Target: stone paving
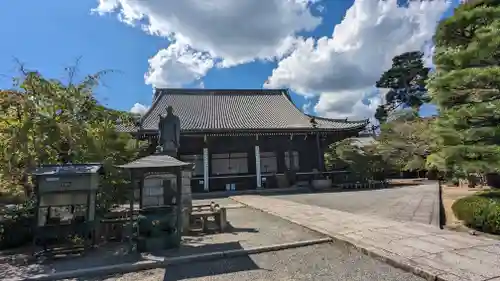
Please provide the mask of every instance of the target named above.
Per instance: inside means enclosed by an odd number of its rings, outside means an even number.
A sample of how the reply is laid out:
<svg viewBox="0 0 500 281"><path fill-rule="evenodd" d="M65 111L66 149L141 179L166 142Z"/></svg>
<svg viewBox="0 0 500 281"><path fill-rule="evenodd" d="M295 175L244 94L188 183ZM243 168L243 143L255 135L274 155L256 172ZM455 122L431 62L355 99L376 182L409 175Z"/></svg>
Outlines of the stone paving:
<svg viewBox="0 0 500 281"><path fill-rule="evenodd" d="M298 194L282 195L272 196L275 198L290 200L295 202L329 208L356 214L373 215L398 221L410 221L439 226L439 200L438 187L437 183L431 182L418 185L374 190L361 190L337 192L324 192L308 194Z"/></svg>
<svg viewBox="0 0 500 281"><path fill-rule="evenodd" d="M384 219L379 217L353 214L322 207L307 205L291 201L262 196L236 196L231 198L246 205L277 216L352 245L368 254L379 258L390 264L412 272L429 280L464 281L468 280L473 281L500 280L500 241L476 236L439 229L434 226L410 222L400 222Z"/></svg>

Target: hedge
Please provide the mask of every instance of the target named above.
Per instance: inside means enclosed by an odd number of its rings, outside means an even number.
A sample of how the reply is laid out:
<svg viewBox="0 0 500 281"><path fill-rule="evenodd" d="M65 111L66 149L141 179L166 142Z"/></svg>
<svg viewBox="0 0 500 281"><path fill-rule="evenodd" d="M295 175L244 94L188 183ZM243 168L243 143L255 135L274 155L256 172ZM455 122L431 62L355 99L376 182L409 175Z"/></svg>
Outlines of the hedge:
<svg viewBox="0 0 500 281"><path fill-rule="evenodd" d="M5 210L0 214L0 250L10 249L22 246L28 244L33 241L33 227L35 223L34 210L32 202L26 202L25 204L17 205L13 208Z"/></svg>
<svg viewBox="0 0 500 281"><path fill-rule="evenodd" d="M452 209L456 217L470 227L487 233L500 234L500 192L496 191L490 191L488 192L479 193L459 199L452 205Z"/></svg>

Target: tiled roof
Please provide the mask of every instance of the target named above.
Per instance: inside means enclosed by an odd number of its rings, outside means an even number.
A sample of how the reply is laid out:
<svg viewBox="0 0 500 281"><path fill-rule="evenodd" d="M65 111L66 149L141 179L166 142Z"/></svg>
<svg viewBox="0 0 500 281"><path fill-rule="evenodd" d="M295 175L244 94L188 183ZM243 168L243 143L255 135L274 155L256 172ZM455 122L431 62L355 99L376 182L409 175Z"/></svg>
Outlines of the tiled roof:
<svg viewBox="0 0 500 281"><path fill-rule="evenodd" d="M348 129L361 123L364 127L368 122L368 120L347 121L349 120L346 119L335 119L306 115L309 118L314 118L314 119L316 123L316 128L323 129L336 129L334 128L341 129Z"/></svg>
<svg viewBox="0 0 500 281"><path fill-rule="evenodd" d="M157 130L158 126L159 116L166 113L167 106L172 106L174 112L180 119L182 132L248 131L289 130L313 130L314 128L311 122L311 117L300 111L292 102L286 90L220 90L198 89L158 89L155 95L156 99L149 110L142 119L141 130ZM354 121L320 118L316 117L317 128L325 130L345 130L362 128L367 125L367 120Z"/></svg>
<svg viewBox="0 0 500 281"><path fill-rule="evenodd" d="M152 168L156 168L179 167L191 165L190 163L186 163L179 160L173 157L166 155L151 155L136 160L132 162L122 165L118 166L119 168L128 169Z"/></svg>
<svg viewBox="0 0 500 281"><path fill-rule="evenodd" d="M82 174L92 174L102 172L102 164L65 164L63 165L43 165L36 168L32 173L32 175L39 176L57 175Z"/></svg>

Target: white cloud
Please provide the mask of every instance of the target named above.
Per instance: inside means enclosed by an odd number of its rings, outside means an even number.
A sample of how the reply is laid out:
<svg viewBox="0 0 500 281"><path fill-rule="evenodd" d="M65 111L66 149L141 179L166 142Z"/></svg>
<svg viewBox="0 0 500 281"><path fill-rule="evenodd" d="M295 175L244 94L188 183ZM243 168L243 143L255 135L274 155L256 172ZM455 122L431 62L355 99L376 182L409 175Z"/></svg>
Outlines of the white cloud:
<svg viewBox="0 0 500 281"><path fill-rule="evenodd" d="M306 100L302 107L302 111L306 114L313 114L314 106L314 101L306 97Z"/></svg>
<svg viewBox="0 0 500 281"><path fill-rule="evenodd" d="M161 49L156 55L149 59L150 70L145 75L145 80L146 84L150 84L156 88L175 87L180 87L204 77L208 71L214 66L214 62L209 54L198 52L186 45L177 42L170 45L165 49Z"/></svg>
<svg viewBox="0 0 500 281"><path fill-rule="evenodd" d="M257 59L278 59L290 53L297 42L295 36L299 31L312 30L321 23L321 18L311 15L311 5L321 0L208 0L204 1L192 0L99 0L99 6L92 11L101 14L117 12L120 20L126 24L139 25L148 33L165 37L178 46L161 50L150 61L151 70L146 76L147 83L159 86L163 85L176 86L189 83L204 75L213 65L214 60L221 67L228 67L243 63L251 62ZM178 53L184 47L188 48L187 53ZM194 57L195 63L188 62L189 57ZM179 66L183 74L176 74Z"/></svg>
<svg viewBox="0 0 500 281"><path fill-rule="evenodd" d="M297 37L299 31L311 31L321 23L321 16L313 16L311 10L323 12L322 0L182 0L99 0L99 6L93 11L100 14L117 13L120 20L127 24L138 25L148 33L166 37L171 43L168 48L162 49L149 60L149 71L145 75L146 83L158 87L179 87L189 85L203 85L202 77L213 67L229 67L258 60L278 60L279 64L265 84L266 87L289 87L300 94L307 96L318 95L316 107L318 114L335 117L363 118L372 116L377 104L381 102L380 95L373 95L372 87L383 71L389 68L393 57L406 51L421 50L432 37L438 20L449 5L445 0L409 1L408 7L399 7L396 0L355 0L342 22L335 27L332 36L318 39Z"/></svg>
<svg viewBox="0 0 500 281"><path fill-rule="evenodd" d="M372 122L375 122L373 116L376 109L383 101L384 97L382 91L369 87L351 91L342 92L342 91L330 93L328 92L323 92L319 97L318 103L315 105L314 110L322 115L326 117L335 118L344 117L350 119L370 118Z"/></svg>
<svg viewBox="0 0 500 281"><path fill-rule="evenodd" d="M377 1L371 0L356 0L353 5L346 13L344 20L335 27L332 37L323 37L317 40L310 38L302 40L291 54L279 62L278 66L264 85L271 88L282 87L289 87L300 94L307 95L315 94L319 95L319 101L315 108L320 115L336 117L343 117L364 118L373 116L376 106L382 101L380 95L371 95L372 87L383 72L389 68L393 57L402 53L410 51L421 50L427 41L432 39L437 23L449 4L443 0L431 1L410 1L407 7L399 7L396 0Z"/></svg>
<svg viewBox="0 0 500 281"><path fill-rule="evenodd" d="M130 112L135 114L144 115L147 111L149 108L149 106L145 106L145 105L139 103L135 103L131 109L130 108Z"/></svg>
<svg viewBox="0 0 500 281"><path fill-rule="evenodd" d="M431 69L434 68L433 57L435 50L435 46L431 43L429 43L424 46L424 58L423 58L425 66L431 68Z"/></svg>

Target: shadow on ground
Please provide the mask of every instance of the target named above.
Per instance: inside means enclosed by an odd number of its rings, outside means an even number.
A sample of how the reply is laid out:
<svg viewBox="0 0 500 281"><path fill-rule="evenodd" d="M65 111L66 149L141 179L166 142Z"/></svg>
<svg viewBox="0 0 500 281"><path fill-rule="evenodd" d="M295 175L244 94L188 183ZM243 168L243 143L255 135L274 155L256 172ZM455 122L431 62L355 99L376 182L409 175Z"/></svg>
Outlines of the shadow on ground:
<svg viewBox="0 0 500 281"><path fill-rule="evenodd" d="M168 266L163 269L159 269L165 271L163 278L164 281L173 281L212 276L216 275L262 269L247 255L237 257L220 259L220 262L214 263L213 261L199 262L195 262L196 266L192 263L174 265ZM209 244L193 246L191 245L182 245L180 249L168 251L163 253L155 253L154 259L165 257L174 256L181 256L193 254L199 254L216 252L221 251L226 251L241 250L245 248L238 242L228 242L230 243ZM96 277L90 277L78 278L75 280L84 281L101 281L121 276L118 274ZM192 239L186 239L185 243L192 243L196 244L200 239Z"/></svg>
<svg viewBox="0 0 500 281"><path fill-rule="evenodd" d="M164 281L172 281L211 276L231 273L243 271L257 270L261 268L247 255L242 256L231 258L221 259L219 263L212 263L204 262L197 263L196 267L189 264L185 264L169 266L165 270ZM238 250L243 249L242 245L238 242L229 242L231 243L214 244L197 247L196 251L204 252L225 251Z"/></svg>
<svg viewBox="0 0 500 281"><path fill-rule="evenodd" d="M227 251L243 249L249 247L249 245L241 246L240 241L247 243L258 238L254 235L261 236L266 234L260 232L259 228L252 227L257 224L237 222L232 224L229 222L226 230L224 234L212 233L192 233L183 237L181 247L177 249L164 250L145 255L133 254L128 254L129 244L117 242L107 243L93 250L88 251L85 255L67 256L53 259L42 259L34 260L29 253L14 255L0 260L0 276L6 276L23 278L30 276L54 272L70 271L85 268L91 268L126 263L134 263L146 260L160 260L164 258L180 257L184 256L206 254L223 251ZM243 270L243 268L252 268L250 262L242 258L234 258L234 264L229 264L225 260L224 270ZM80 278L77 280L102 280L111 276L106 276L97 278ZM178 280L180 273L175 273L177 277L168 275L168 280ZM197 269L197 277L206 273L201 270ZM216 269L213 274L220 274L222 269ZM176 270L167 270L168 274L172 274ZM184 276L191 270L186 270L181 274ZM245 212L237 217L247 217ZM247 219L247 222L252 222L252 219ZM232 211L235 212L242 212L243 210Z"/></svg>
<svg viewBox="0 0 500 281"><path fill-rule="evenodd" d="M24 262L19 258L19 262L0 260L0 275L21 280L34 275L112 265L123 263L131 263L143 260L161 259L167 257L176 257L197 254L203 254L224 251L244 249L322 238L324 236L315 232L308 230L284 220L250 208L235 208L228 210L227 214L229 223L227 229L224 233L198 234L194 233L183 237L181 247L148 255L127 254L129 244L120 242L108 243L88 252L85 256L67 258L42 262L30 261ZM165 270L167 272L165 280L177 280L191 276L207 276L244 270L248 271L257 268L248 257L243 256L238 258L234 257L208 262L200 262L183 265L172 265L165 269L147 270L142 272L138 280L162 280ZM81 278L78 280L103 280L108 277ZM121 275L107 280L119 279ZM154 274L154 279L150 279L150 274Z"/></svg>
<svg viewBox="0 0 500 281"><path fill-rule="evenodd" d="M445 207L443 201L443 189L442 185L438 183L439 184L438 188L439 188L438 192L439 216L439 225L440 229L443 229L446 224L446 212Z"/></svg>

